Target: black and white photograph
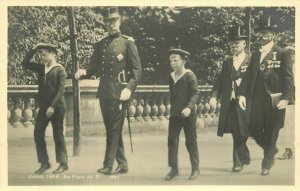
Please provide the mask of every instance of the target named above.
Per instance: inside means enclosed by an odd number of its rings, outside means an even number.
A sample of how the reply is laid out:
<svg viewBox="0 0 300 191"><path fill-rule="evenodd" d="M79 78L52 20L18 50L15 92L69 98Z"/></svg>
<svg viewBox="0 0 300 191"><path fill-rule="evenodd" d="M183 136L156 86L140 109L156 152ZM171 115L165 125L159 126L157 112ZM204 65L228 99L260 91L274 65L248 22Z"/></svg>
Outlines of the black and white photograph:
<svg viewBox="0 0 300 191"><path fill-rule="evenodd" d="M297 183L298 150L296 128L296 82L295 78L297 21L296 17L297 3L292 1L286 5L223 4L193 4L175 3L151 5L107 3L95 2L86 5L82 2L62 4L9 4L7 0L5 6L6 14L5 35L8 39L0 44L5 48L4 68L0 73L7 73L3 90L7 113L3 110L5 129L0 147L2 160L0 168L7 177L0 177L6 188L18 186L98 186L139 186L238 186L242 189L248 186L281 186L282 190L296 189Z"/></svg>

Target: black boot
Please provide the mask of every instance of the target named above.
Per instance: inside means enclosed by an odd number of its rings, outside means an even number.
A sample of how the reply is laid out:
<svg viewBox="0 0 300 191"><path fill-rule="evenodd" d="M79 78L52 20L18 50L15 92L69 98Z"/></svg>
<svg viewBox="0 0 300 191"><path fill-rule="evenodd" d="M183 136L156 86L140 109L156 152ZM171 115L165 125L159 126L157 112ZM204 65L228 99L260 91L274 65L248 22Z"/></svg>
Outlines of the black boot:
<svg viewBox="0 0 300 191"><path fill-rule="evenodd" d="M105 167L101 169L98 169L97 172L100 173L107 175L111 175L113 172L112 173L112 168Z"/></svg>
<svg viewBox="0 0 300 191"><path fill-rule="evenodd" d="M49 162L45 162L47 163L42 163L40 168L34 172L36 173L34 174L41 174L50 168L51 166Z"/></svg>
<svg viewBox="0 0 300 191"><path fill-rule="evenodd" d="M241 172L243 168L243 166L235 166L232 168L232 172Z"/></svg>
<svg viewBox="0 0 300 191"><path fill-rule="evenodd" d="M293 153L291 149L292 148L286 148L286 149L282 156L281 155L278 159L282 160L291 159L292 155L293 157Z"/></svg>
<svg viewBox="0 0 300 191"><path fill-rule="evenodd" d="M58 174L63 172L67 170L68 170L68 165L65 163L60 163L59 167L54 171L51 173L56 174Z"/></svg>
<svg viewBox="0 0 300 191"><path fill-rule="evenodd" d="M197 178L198 177L200 173L199 169L195 170L192 170L190 177L187 179L192 180L193 180Z"/></svg>
<svg viewBox="0 0 300 191"><path fill-rule="evenodd" d="M178 174L178 169L176 168L171 168L171 171L166 175L165 180L170 180L177 176L179 173Z"/></svg>

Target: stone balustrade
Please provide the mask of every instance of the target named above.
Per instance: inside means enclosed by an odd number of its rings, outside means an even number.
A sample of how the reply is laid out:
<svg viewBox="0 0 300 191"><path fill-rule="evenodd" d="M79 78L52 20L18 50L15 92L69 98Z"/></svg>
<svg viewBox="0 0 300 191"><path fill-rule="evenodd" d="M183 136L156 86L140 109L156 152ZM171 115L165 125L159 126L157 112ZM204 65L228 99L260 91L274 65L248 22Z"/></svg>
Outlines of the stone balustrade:
<svg viewBox="0 0 300 191"><path fill-rule="evenodd" d="M170 114L169 90L167 85L139 85L135 93L129 104L129 119L131 123L132 131L134 133L152 131L158 131L167 132L168 125L168 121ZM35 100L37 93L37 86L33 85L27 85L25 86L8 86L8 128L33 128L39 107ZM99 81L97 80L80 80L81 98L80 108L81 112L81 135L98 135L105 134L104 126L98 99L95 98ZM211 107L208 102L212 86L199 86L200 92L200 96L196 106L198 115L197 124L197 128L204 128L216 126L218 122L218 117L220 109L220 104L218 104L216 108ZM66 136L72 136L73 128L73 104L71 80L67 80L65 96L66 102L66 117L65 115ZM124 133L128 132L127 123L126 119L124 127Z"/></svg>

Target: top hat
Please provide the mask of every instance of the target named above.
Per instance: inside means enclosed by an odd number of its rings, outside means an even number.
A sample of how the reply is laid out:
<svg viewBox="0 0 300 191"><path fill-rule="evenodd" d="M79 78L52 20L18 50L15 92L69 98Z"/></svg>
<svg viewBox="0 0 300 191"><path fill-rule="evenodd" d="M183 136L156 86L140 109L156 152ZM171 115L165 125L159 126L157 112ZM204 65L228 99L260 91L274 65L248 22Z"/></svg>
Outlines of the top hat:
<svg viewBox="0 0 300 191"><path fill-rule="evenodd" d="M168 51L169 53L169 55L174 54L178 54L184 58L186 58L190 56L190 53L182 49L178 48L172 48Z"/></svg>
<svg viewBox="0 0 300 191"><path fill-rule="evenodd" d="M277 27L278 26L274 25L273 21L270 15L261 15L260 17L258 31L274 31Z"/></svg>
<svg viewBox="0 0 300 191"><path fill-rule="evenodd" d="M247 36L242 33L244 31L242 31L240 26L234 26L230 28L229 33L229 40L232 41L243 40L247 40Z"/></svg>
<svg viewBox="0 0 300 191"><path fill-rule="evenodd" d="M121 17L120 15L117 7L108 7L104 9L103 12L104 21L108 21L117 19Z"/></svg>

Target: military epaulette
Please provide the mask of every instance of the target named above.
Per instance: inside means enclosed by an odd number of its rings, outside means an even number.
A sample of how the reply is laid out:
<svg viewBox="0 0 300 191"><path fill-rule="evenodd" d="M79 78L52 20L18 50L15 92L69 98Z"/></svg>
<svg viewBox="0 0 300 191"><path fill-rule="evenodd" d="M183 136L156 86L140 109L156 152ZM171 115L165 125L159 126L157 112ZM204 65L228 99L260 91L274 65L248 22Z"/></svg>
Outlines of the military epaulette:
<svg viewBox="0 0 300 191"><path fill-rule="evenodd" d="M125 35L123 35L121 36L128 40L134 42L134 41L133 37Z"/></svg>
<svg viewBox="0 0 300 191"><path fill-rule="evenodd" d="M103 35L102 37L98 42L98 43L102 41L108 37L110 36L106 34L107 35Z"/></svg>

